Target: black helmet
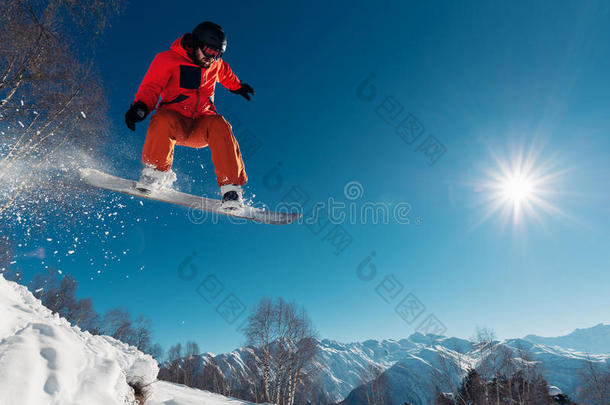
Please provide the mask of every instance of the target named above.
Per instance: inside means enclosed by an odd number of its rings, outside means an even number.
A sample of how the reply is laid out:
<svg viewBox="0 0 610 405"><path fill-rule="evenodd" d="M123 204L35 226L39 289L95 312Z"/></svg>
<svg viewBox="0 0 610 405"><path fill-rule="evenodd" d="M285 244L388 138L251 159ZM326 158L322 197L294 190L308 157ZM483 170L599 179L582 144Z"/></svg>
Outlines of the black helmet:
<svg viewBox="0 0 610 405"><path fill-rule="evenodd" d="M212 22L207 21L199 24L192 32L193 44L195 48L201 48L206 45L219 51L221 54L225 52L227 44L226 35L220 26Z"/></svg>

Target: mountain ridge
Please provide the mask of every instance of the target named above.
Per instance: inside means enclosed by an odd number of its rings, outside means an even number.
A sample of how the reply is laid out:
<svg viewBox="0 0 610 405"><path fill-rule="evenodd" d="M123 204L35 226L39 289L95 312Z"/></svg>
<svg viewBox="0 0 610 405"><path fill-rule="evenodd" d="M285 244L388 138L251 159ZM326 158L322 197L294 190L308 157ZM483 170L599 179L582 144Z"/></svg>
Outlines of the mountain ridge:
<svg viewBox="0 0 610 405"><path fill-rule="evenodd" d="M389 382L389 392L394 401L410 401L413 405L427 403L431 398L432 387L430 383L443 367L450 367L453 371L450 379L455 386L470 367L476 367L480 359L474 344L468 339L416 333L402 339L366 340L362 342L343 343L329 338L319 339L319 353L313 366L319 373L317 392L310 393L312 403L339 403L346 405L357 403L349 401L349 397L363 387L382 374ZM517 354L527 352L543 369L543 373L549 384L557 386L568 394L573 394L577 385L574 376L589 358L599 362L610 363L610 353L583 353L572 348L533 342L535 334L533 339L512 338L494 342L498 349L510 350ZM249 347L240 347L231 352L215 355L207 353L200 355L200 368L209 363L217 364L224 376L238 379L242 387L252 375L261 375L261 370L253 367L256 349ZM597 329L585 328L576 330L567 336L579 331L569 342L575 342L579 336L586 342L601 334ZM447 361L443 364L439 357L444 357ZM405 391L404 387L414 387Z"/></svg>
<svg viewBox="0 0 610 405"><path fill-rule="evenodd" d="M566 335L554 337L544 337L532 334L525 336L523 339L542 344L570 349L585 353L596 354L603 354L610 353L610 324L601 323L587 328L578 328Z"/></svg>

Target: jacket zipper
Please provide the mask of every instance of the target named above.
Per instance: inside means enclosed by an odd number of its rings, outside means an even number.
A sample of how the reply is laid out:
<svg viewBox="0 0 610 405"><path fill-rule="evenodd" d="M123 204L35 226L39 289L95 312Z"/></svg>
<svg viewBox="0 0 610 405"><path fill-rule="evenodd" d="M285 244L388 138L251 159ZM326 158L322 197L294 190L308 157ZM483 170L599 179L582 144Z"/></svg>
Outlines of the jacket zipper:
<svg viewBox="0 0 610 405"><path fill-rule="evenodd" d="M200 99L200 90L203 85L206 82L207 78L207 69L204 69L204 78L201 85L200 86L198 90L197 88L197 95L195 108L192 114L192 117L191 117L193 120L195 115L198 111L198 107Z"/></svg>
<svg viewBox="0 0 610 405"><path fill-rule="evenodd" d="M192 114L192 117L191 117L193 120L196 113L198 110L198 106L200 98L199 88L197 91L197 95L195 108Z"/></svg>

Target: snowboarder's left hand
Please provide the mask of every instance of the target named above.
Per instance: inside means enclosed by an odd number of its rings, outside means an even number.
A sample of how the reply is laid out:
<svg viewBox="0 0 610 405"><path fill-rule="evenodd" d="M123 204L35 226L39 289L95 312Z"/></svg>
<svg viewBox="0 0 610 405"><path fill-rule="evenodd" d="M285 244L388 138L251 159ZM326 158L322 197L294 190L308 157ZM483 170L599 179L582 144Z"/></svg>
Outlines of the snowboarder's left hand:
<svg viewBox="0 0 610 405"><path fill-rule="evenodd" d="M148 110L145 104L140 101L133 103L130 108L125 115L125 121L127 126L130 130L135 131L135 123L144 120L148 114Z"/></svg>
<svg viewBox="0 0 610 405"><path fill-rule="evenodd" d="M255 93L252 87L249 85L245 83L241 83L241 87L235 90L231 90L233 93L241 95L249 101L251 100L250 94L254 95Z"/></svg>

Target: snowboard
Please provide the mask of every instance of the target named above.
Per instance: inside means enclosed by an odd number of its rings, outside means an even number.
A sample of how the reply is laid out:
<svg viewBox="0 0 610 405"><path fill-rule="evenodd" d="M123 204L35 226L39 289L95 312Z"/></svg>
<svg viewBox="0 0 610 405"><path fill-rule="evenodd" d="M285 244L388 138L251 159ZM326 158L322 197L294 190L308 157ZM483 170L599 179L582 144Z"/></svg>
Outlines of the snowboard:
<svg viewBox="0 0 610 405"><path fill-rule="evenodd" d="M249 206L231 210L221 208L221 200L188 194L171 189L162 189L145 192L136 189L136 181L126 179L108 174L92 168L80 168L80 177L86 183L92 186L108 190L148 199L184 206L192 209L236 217L263 223L276 225L289 224L296 221L301 217L301 213L289 212L275 212L260 208Z"/></svg>

